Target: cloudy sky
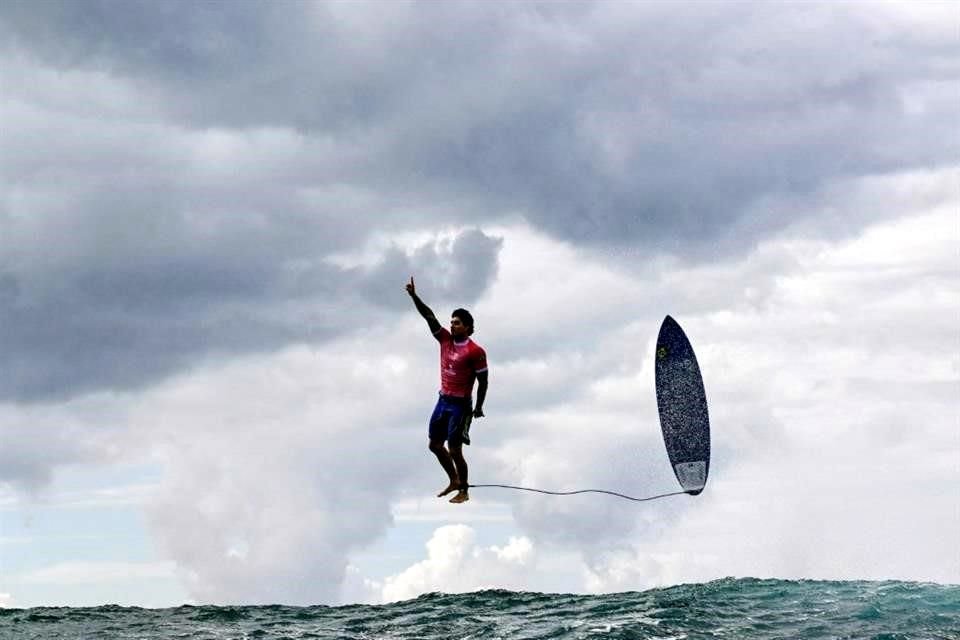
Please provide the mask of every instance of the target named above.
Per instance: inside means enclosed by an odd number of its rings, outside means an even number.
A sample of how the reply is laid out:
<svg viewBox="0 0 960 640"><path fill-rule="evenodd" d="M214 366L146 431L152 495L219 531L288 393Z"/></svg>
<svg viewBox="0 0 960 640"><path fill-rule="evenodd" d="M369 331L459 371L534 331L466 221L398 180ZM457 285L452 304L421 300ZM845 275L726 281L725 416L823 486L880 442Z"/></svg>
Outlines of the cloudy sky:
<svg viewBox="0 0 960 640"><path fill-rule="evenodd" d="M951 3L363 2L185 3L7 0L0 16L0 606L127 604L388 602L428 592L489 588L586 593L630 590L731 576L960 582L960 66L960 15ZM442 320L458 305L471 309L490 363L490 392L467 454L473 481L555 489L602 488L644 496L678 489L661 443L653 384L653 349L660 322L669 313L684 327L699 357L711 410L714 461L705 493L639 504L600 495L558 497L480 488L460 507L432 497L446 479L426 445L426 425L438 387L437 347L403 289L410 276Z"/></svg>

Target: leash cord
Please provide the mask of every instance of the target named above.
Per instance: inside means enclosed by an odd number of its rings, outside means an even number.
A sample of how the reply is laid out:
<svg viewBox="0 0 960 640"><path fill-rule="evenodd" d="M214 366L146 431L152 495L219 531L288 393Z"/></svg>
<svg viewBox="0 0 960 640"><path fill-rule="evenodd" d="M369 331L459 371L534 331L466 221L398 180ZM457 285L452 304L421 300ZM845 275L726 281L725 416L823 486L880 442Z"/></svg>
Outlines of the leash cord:
<svg viewBox="0 0 960 640"><path fill-rule="evenodd" d="M560 495L565 496L586 493L600 493L614 496L637 502L643 502L678 495L683 495L688 492L683 491L673 492L642 498L635 497L612 491L596 489L586 489L563 492L553 491L509 485L497 484L468 484L468 488L501 488L525 491L551 495Z"/></svg>

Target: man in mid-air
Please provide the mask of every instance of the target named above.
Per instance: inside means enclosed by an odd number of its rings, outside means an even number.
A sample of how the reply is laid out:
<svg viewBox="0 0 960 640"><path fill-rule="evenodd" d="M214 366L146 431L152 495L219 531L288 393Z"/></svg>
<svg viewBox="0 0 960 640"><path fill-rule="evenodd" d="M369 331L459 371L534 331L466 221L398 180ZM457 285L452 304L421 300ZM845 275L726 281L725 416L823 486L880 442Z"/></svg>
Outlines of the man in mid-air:
<svg viewBox="0 0 960 640"><path fill-rule="evenodd" d="M435 454L449 479L449 485L437 495L441 497L456 491L457 495L450 499L450 503L462 503L468 501L468 468L462 452L462 445L470 444L469 429L473 417L479 418L485 416L482 409L488 385L488 372L485 351L470 338L474 329L472 315L465 309L457 309L452 312L449 331L441 326L434 314L417 295L413 276L405 287L420 314L426 319L429 329L440 344L441 386L437 403L429 422L429 449ZM472 407L472 392L474 380L478 382L476 408Z"/></svg>

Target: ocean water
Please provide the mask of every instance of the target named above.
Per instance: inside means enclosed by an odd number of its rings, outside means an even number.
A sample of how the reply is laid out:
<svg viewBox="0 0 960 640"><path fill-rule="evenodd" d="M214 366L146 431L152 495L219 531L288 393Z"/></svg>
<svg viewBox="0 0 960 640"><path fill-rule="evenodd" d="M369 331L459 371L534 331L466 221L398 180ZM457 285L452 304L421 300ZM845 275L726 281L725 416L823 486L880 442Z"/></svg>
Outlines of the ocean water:
<svg viewBox="0 0 960 640"><path fill-rule="evenodd" d="M0 609L0 639L288 639L417 640L650 639L671 640L710 638L767 639L848 638L882 640L933 639L960 639L960 586L896 582L855 582L725 579L708 583L598 596L551 594L490 590L464 594L428 594L413 600L386 605L316 606L187 606L165 609L144 609L127 607Z"/></svg>

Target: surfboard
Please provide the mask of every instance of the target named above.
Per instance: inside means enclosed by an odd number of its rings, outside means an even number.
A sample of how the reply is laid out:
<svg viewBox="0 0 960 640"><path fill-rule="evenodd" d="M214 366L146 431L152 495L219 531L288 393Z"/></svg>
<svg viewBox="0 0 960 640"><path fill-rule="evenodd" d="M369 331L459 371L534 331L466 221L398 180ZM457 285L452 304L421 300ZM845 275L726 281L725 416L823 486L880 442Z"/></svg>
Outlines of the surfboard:
<svg viewBox="0 0 960 640"><path fill-rule="evenodd" d="M685 492L692 495L698 495L705 487L709 470L710 456L710 433L707 403L701 373L692 347L682 328L671 316L667 315L663 321L658 335L655 361L655 377L657 401L661 428L669 459L678 481Z"/></svg>

